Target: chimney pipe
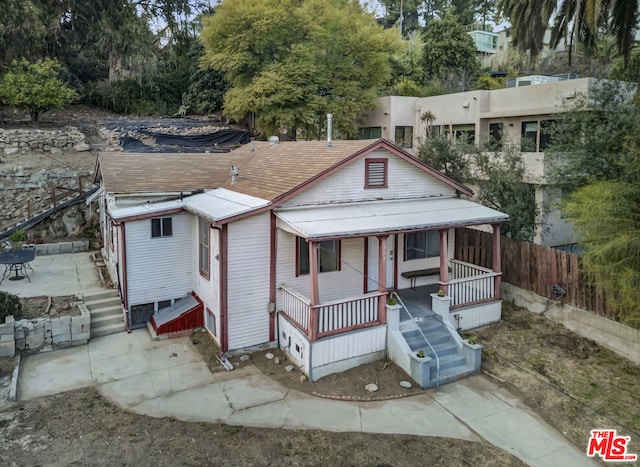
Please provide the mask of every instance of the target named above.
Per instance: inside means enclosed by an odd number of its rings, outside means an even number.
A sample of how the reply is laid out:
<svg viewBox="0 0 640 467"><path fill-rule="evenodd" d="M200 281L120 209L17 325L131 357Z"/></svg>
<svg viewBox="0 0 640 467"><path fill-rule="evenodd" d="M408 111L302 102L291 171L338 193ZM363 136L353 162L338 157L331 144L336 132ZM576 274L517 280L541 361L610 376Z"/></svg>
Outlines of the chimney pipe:
<svg viewBox="0 0 640 467"><path fill-rule="evenodd" d="M237 166L233 165L231 168L230 173L231 179L231 183L234 184L237 182L238 171Z"/></svg>
<svg viewBox="0 0 640 467"><path fill-rule="evenodd" d="M251 144L251 152L254 152L255 150L255 138L252 137L250 140Z"/></svg>
<svg viewBox="0 0 640 467"><path fill-rule="evenodd" d="M333 115L331 114L327 114L327 149L332 149L332 121Z"/></svg>

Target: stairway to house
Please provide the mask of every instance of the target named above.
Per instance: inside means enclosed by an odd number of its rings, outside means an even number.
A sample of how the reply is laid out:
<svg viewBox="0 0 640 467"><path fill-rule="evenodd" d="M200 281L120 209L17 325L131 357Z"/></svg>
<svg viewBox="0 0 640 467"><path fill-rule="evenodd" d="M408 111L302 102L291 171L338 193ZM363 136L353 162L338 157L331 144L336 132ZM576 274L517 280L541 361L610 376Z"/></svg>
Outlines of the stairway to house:
<svg viewBox="0 0 640 467"><path fill-rule="evenodd" d="M413 361L411 363L411 377L423 387L432 387L454 381L475 373L479 372L480 355L481 349L475 348L453 335L456 331L447 326L439 315L430 314L425 317L418 318L404 324L401 334L410 350ZM426 357L421 365L419 358L415 358L421 350ZM439 374L437 370L436 353L440 363ZM426 373L424 367L428 367ZM425 337L431 345L426 342Z"/></svg>
<svg viewBox="0 0 640 467"><path fill-rule="evenodd" d="M84 302L88 309L91 315L90 334L91 338L117 333L125 330L125 325L122 305L117 290L113 289L84 296Z"/></svg>

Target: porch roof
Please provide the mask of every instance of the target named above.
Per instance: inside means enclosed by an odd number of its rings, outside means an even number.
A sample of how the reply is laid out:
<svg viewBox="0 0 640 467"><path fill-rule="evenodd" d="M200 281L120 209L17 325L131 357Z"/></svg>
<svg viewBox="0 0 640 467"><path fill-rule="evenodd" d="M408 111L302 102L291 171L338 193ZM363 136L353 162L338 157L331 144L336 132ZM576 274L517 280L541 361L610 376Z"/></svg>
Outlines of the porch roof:
<svg viewBox="0 0 640 467"><path fill-rule="evenodd" d="M377 201L316 207L304 207L275 210L278 219L278 226L284 230L308 239L325 239L345 237L354 237L399 232L498 223L509 219L506 214L470 201L457 198L440 199L401 200L381 202Z"/></svg>

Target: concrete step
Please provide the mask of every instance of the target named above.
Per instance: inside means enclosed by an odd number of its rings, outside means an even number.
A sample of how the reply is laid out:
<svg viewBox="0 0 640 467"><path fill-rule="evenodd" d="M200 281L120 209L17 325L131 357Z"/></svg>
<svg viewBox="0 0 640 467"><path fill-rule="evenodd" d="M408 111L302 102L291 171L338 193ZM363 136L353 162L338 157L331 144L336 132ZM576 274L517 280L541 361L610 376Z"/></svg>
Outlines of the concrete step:
<svg viewBox="0 0 640 467"><path fill-rule="evenodd" d="M119 296L114 297L109 297L97 299L87 300L85 297L84 302L90 312L94 310L114 306L121 306L121 302Z"/></svg>
<svg viewBox="0 0 640 467"><path fill-rule="evenodd" d="M90 310L91 320L99 318L106 316L110 316L114 315L123 316L123 308L119 303L118 305L114 305L96 309Z"/></svg>
<svg viewBox="0 0 640 467"><path fill-rule="evenodd" d="M431 345L439 358L441 358L450 355L456 354L460 351L456 343L451 341L449 342L435 345ZM427 347L427 348L423 349L426 355L434 358L433 351L432 353L431 348Z"/></svg>
<svg viewBox="0 0 640 467"><path fill-rule="evenodd" d="M425 341L425 336L432 346L447 343L452 341L452 339L448 332L441 330L434 332L427 333L423 332L424 336L418 330L414 330L401 333L407 342L411 349L429 347Z"/></svg>
<svg viewBox="0 0 640 467"><path fill-rule="evenodd" d="M124 332L126 328L124 322L120 322L122 323L111 324L107 326L104 326L94 329L92 325L90 332L90 337L93 338L113 334L120 332Z"/></svg>
<svg viewBox="0 0 640 467"><path fill-rule="evenodd" d="M112 324L122 323L124 326L124 318L121 313L117 314L102 316L97 318L91 317L90 328L92 330L111 325Z"/></svg>
<svg viewBox="0 0 640 467"><path fill-rule="evenodd" d="M83 297L85 302L90 301L98 300L106 298L119 297L119 295L116 289L106 289L102 292L98 292L89 294L85 294Z"/></svg>
<svg viewBox="0 0 640 467"><path fill-rule="evenodd" d="M469 366L465 364L463 365L455 366L440 370L439 379L438 381L440 385L459 380L477 373ZM436 385L436 374L435 369L431 374L432 387Z"/></svg>
<svg viewBox="0 0 640 467"><path fill-rule="evenodd" d="M439 358L440 362L440 370L442 371L447 369L456 367L460 366L460 367L464 366L466 362L465 357L461 355L456 353L456 354L447 355Z"/></svg>

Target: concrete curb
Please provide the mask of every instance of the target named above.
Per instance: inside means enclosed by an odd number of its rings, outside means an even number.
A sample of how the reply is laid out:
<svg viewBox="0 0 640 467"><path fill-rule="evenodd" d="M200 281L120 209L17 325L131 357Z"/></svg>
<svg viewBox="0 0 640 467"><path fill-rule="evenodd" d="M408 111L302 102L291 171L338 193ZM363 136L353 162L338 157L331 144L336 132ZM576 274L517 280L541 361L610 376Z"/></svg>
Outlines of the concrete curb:
<svg viewBox="0 0 640 467"><path fill-rule="evenodd" d="M12 376L8 398L10 402L17 402L17 390L19 374L21 363L21 359L22 353L18 353L18 360L17 364L12 373Z"/></svg>

